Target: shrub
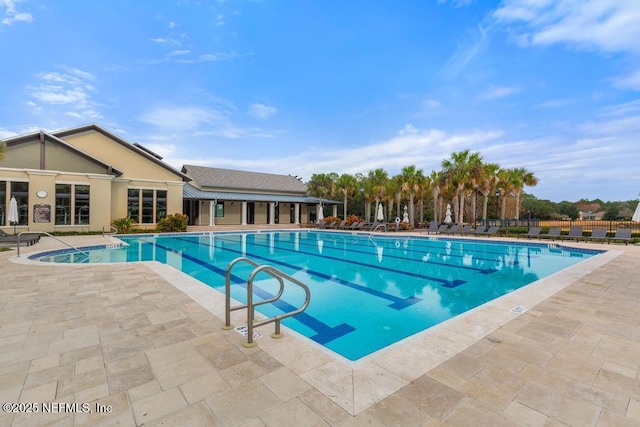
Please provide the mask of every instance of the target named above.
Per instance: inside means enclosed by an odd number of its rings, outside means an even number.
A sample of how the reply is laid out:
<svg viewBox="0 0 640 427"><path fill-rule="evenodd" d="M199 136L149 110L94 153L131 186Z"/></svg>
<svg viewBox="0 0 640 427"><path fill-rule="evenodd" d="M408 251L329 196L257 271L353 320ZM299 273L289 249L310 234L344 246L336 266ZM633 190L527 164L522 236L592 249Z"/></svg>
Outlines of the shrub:
<svg viewBox="0 0 640 427"><path fill-rule="evenodd" d="M325 217L324 220L326 224L333 223L339 223L341 222L340 218L332 216L327 216L329 217Z"/></svg>
<svg viewBox="0 0 640 427"><path fill-rule="evenodd" d="M346 218L345 223L348 225L350 225L356 222L360 222L362 220L356 215L350 215Z"/></svg>
<svg viewBox="0 0 640 427"><path fill-rule="evenodd" d="M157 227L157 231L164 232L184 232L187 230L188 220L188 215L176 213L163 218L158 222Z"/></svg>
<svg viewBox="0 0 640 427"><path fill-rule="evenodd" d="M126 217L117 219L113 221L112 225L117 228L119 234L126 234L131 232L131 229L133 222L132 218L129 216Z"/></svg>

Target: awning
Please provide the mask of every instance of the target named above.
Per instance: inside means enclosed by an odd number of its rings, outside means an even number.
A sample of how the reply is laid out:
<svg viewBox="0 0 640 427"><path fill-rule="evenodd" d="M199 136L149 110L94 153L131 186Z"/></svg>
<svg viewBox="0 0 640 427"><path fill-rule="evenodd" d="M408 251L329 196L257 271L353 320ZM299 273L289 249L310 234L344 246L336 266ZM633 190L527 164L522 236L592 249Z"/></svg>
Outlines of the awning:
<svg viewBox="0 0 640 427"><path fill-rule="evenodd" d="M297 203L310 204L316 204L320 202L326 205L330 205L343 204L338 201L307 196L284 195L280 195L253 193L225 192L217 191L207 191L201 190L189 184L183 185L183 198L185 199L229 201L267 202Z"/></svg>

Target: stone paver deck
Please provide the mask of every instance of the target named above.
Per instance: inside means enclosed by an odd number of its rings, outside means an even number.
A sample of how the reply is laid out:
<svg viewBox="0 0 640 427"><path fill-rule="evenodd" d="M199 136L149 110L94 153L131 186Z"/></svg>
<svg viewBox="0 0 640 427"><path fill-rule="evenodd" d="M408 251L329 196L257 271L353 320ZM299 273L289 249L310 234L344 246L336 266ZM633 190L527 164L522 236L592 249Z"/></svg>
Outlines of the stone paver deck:
<svg viewBox="0 0 640 427"><path fill-rule="evenodd" d="M51 238L44 238L36 246L21 249L23 256L16 261L15 251L0 252L0 403L23 403L11 406L22 413L0 411L0 425L169 425L276 426L327 425L338 426L375 425L430 426L597 425L640 426L640 246L576 243L581 247L605 248L608 252L506 296L355 363L337 357L287 329L282 340L269 339L273 324L259 329L263 336L254 349L243 348L243 337L233 331L223 331L223 302L221 294L170 267L157 263L75 266L36 264L26 261L26 254L62 246ZM109 237L78 236L63 239L77 246L110 243ZM520 303L532 307L521 315L509 310ZM242 323L242 313L234 313L235 324Z"/></svg>

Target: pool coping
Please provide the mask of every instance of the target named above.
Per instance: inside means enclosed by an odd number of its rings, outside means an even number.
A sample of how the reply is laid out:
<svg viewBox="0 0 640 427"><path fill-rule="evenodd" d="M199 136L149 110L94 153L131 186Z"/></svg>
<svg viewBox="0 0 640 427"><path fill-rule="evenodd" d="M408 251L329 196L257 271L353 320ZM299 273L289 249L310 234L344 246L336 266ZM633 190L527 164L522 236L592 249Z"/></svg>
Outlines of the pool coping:
<svg viewBox="0 0 640 427"><path fill-rule="evenodd" d="M352 415L357 415L480 340L521 314L511 311L515 307L522 306L533 307L624 252L613 249L604 249L602 253L510 293L495 299L478 307L405 339L354 362L341 357L308 339L283 326L285 337L278 340L268 338L272 331L270 327L256 328L264 337L258 340L258 346L317 389ZM222 293L171 267L156 261L141 263L177 288L221 320L224 319L224 297ZM25 258L36 251L19 258L10 258L13 262L42 265L42 263ZM241 312L233 312L232 323L239 324L245 322Z"/></svg>

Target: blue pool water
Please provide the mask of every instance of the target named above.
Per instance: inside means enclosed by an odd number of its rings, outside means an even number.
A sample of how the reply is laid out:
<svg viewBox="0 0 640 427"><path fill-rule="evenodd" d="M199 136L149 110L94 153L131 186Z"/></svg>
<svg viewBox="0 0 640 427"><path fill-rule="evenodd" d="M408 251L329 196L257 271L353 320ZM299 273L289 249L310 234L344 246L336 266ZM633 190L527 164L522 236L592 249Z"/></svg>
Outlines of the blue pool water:
<svg viewBox="0 0 640 427"><path fill-rule="evenodd" d="M278 232L119 236L128 246L117 248L89 249L90 262L130 262L156 260L172 266L224 293L224 278L226 267L235 258L245 256L261 264L269 264L308 285L311 291L311 301L306 311L282 323L350 360L355 360L496 298L596 255L599 251L563 247L555 244L508 243L475 239L449 239L426 237L373 236L335 232L289 231ZM278 303L259 306L258 311L270 316L293 310L301 305L304 299L304 292L296 286L288 286ZM239 264L233 269L231 296L246 303L246 281L253 268L245 264ZM265 299L277 292L278 282L266 275L255 282L256 299ZM57 262L87 262L85 254L58 252L38 255L40 261Z"/></svg>

